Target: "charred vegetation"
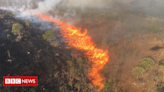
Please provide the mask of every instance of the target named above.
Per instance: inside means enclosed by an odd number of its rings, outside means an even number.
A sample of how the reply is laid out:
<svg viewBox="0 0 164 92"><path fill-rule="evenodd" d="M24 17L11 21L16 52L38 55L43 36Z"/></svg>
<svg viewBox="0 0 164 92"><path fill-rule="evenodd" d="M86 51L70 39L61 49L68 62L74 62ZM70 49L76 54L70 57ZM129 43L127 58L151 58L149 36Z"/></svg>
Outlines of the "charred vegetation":
<svg viewBox="0 0 164 92"><path fill-rule="evenodd" d="M21 20L16 19L12 16L5 15L6 11L0 10L0 16L4 16L0 18L0 59L0 91L3 92L40 92L44 91L49 92L82 92L80 91L87 92L94 92L95 88L91 83L89 79L88 75L91 65L86 57L84 57L83 52L81 52L77 50L72 48L70 49L66 49L59 46L55 46L51 45L50 41L45 40L42 36L45 32L31 26L29 26L29 21L28 23ZM3 86L2 82L3 76L24 76L30 75L34 75L39 77L39 85L36 87L1 87ZM22 25L23 26L25 31L22 35L21 33L22 38L18 41L16 41L18 35L14 35L12 31L12 26L14 23L18 23ZM81 54L77 53L80 52Z"/></svg>

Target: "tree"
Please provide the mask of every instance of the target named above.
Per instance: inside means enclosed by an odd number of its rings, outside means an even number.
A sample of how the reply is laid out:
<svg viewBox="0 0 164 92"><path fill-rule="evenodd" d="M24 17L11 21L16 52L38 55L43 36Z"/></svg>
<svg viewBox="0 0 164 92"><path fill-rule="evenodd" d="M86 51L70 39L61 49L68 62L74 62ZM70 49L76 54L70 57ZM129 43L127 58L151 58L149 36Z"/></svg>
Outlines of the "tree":
<svg viewBox="0 0 164 92"><path fill-rule="evenodd" d="M138 65L141 67L145 69L152 69L154 65L154 60L153 59L149 57L145 57L144 59L143 57L143 61Z"/></svg>
<svg viewBox="0 0 164 92"><path fill-rule="evenodd" d="M22 36L25 31L24 30L23 24L22 26L20 23L14 23L12 26L12 32L14 35L18 35L16 39L17 42L20 41L23 36Z"/></svg>
<svg viewBox="0 0 164 92"><path fill-rule="evenodd" d="M149 65L147 61L143 61L138 65L141 67L145 69L149 68Z"/></svg>
<svg viewBox="0 0 164 92"><path fill-rule="evenodd" d="M19 34L19 36L24 33L22 32L25 32L24 29L23 25L22 25L19 23L14 23L12 26L12 33L14 33L14 35Z"/></svg>
<svg viewBox="0 0 164 92"><path fill-rule="evenodd" d="M154 66L154 60L153 59L149 57L145 57L144 59L143 57L143 61L147 61L148 65L148 68L146 69L152 69Z"/></svg>
<svg viewBox="0 0 164 92"><path fill-rule="evenodd" d="M145 72L145 69L141 67L137 66L138 67L133 68L132 73L135 77L136 76L137 79L142 77L144 72Z"/></svg>
<svg viewBox="0 0 164 92"><path fill-rule="evenodd" d="M46 33L42 35L44 39L50 42L53 40L57 39L56 38L55 33L54 35L53 31L49 30L46 32L44 32Z"/></svg>

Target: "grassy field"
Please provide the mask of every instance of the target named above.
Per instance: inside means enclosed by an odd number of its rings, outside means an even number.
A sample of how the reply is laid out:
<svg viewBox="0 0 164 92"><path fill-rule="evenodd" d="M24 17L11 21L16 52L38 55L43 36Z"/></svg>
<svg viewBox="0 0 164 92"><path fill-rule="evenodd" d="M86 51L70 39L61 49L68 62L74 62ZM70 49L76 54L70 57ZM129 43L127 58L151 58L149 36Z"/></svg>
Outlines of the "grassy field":
<svg viewBox="0 0 164 92"><path fill-rule="evenodd" d="M148 15L145 14L141 12L119 12L107 10L90 10L86 11L82 11L76 14L78 15L77 17L81 20L75 25L77 26L83 28L81 29L87 28L88 30L88 35L90 35L95 43L97 47L109 50L110 60L106 66L102 71L102 76L106 77L106 85L102 92L144 92L162 92L163 87L164 86L160 84L164 82L163 80L164 79L159 76L163 76L163 73L159 72L159 69L163 68L159 64L160 61L164 59L163 57L164 53L163 54L164 48L163 50L164 44L164 28L163 23L164 25L164 20L163 18L155 17ZM135 71L138 74L142 75L141 77L137 78L135 77L138 75L133 74L135 67L138 67L143 62L143 65L141 66L149 66L149 64L145 61L142 60L147 57L150 57L153 61L154 63L151 69L139 69ZM110 82L107 81L110 80Z"/></svg>

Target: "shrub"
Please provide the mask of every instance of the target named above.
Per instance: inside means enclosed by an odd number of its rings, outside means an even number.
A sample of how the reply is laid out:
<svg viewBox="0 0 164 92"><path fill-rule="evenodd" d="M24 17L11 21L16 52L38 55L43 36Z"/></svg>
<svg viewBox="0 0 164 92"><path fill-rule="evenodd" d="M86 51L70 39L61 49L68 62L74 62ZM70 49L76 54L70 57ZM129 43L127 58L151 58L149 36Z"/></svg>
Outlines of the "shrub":
<svg viewBox="0 0 164 92"><path fill-rule="evenodd" d="M143 75L145 71L145 69L141 67L138 66L132 69L132 73L135 77L136 75L136 78L141 78Z"/></svg>
<svg viewBox="0 0 164 92"><path fill-rule="evenodd" d="M44 32L46 33L42 35L44 39L50 42L53 40L57 39L56 38L55 33L54 35L53 31L49 30L46 32Z"/></svg>
<svg viewBox="0 0 164 92"><path fill-rule="evenodd" d="M67 61L68 66L70 67L74 67L74 63L71 61Z"/></svg>
<svg viewBox="0 0 164 92"><path fill-rule="evenodd" d="M164 65L164 60L163 60L159 62L159 65Z"/></svg>
<svg viewBox="0 0 164 92"><path fill-rule="evenodd" d="M144 60L138 65L141 67L145 69L152 69L154 65L154 60L152 58L148 57L142 59Z"/></svg>
<svg viewBox="0 0 164 92"><path fill-rule="evenodd" d="M141 61L143 62L139 63L139 66L145 69L146 69L150 66L149 65L147 61Z"/></svg>
<svg viewBox="0 0 164 92"><path fill-rule="evenodd" d="M14 14L12 12L8 11L4 13L6 14L4 15L12 16Z"/></svg>
<svg viewBox="0 0 164 92"><path fill-rule="evenodd" d="M30 21L28 20L26 20L26 26L29 27L30 25Z"/></svg>
<svg viewBox="0 0 164 92"><path fill-rule="evenodd" d="M79 63L83 63L83 59L81 57L77 58L77 61L75 62Z"/></svg>
<svg viewBox="0 0 164 92"><path fill-rule="evenodd" d="M109 79L105 82L104 87L101 91L102 92L110 92L110 88L112 84L112 83L111 79Z"/></svg>
<svg viewBox="0 0 164 92"><path fill-rule="evenodd" d="M148 28L148 30L153 32L156 33L160 32L164 29L158 25L149 25Z"/></svg>
<svg viewBox="0 0 164 92"><path fill-rule="evenodd" d="M81 83L79 82L78 81L75 85L75 87L79 90L76 92L79 92L81 87Z"/></svg>
<svg viewBox="0 0 164 92"><path fill-rule="evenodd" d="M164 86L162 82L159 82L157 85L157 87L155 92L163 92L164 88Z"/></svg>
<svg viewBox="0 0 164 92"><path fill-rule="evenodd" d="M55 47L59 46L59 43L54 41L55 42L51 42L51 45Z"/></svg>
<svg viewBox="0 0 164 92"><path fill-rule="evenodd" d="M23 25L22 25L19 23L14 23L12 26L12 34L13 32L15 36L15 34L19 34L19 35L24 32L25 32L24 29Z"/></svg>
<svg viewBox="0 0 164 92"><path fill-rule="evenodd" d="M24 36L16 36L18 37L14 40L17 42L19 42L22 38Z"/></svg>
<svg viewBox="0 0 164 92"><path fill-rule="evenodd" d="M10 35L11 34L7 34L7 38L9 39Z"/></svg>
<svg viewBox="0 0 164 92"><path fill-rule="evenodd" d="M159 72L164 73L164 65L160 65L159 68Z"/></svg>

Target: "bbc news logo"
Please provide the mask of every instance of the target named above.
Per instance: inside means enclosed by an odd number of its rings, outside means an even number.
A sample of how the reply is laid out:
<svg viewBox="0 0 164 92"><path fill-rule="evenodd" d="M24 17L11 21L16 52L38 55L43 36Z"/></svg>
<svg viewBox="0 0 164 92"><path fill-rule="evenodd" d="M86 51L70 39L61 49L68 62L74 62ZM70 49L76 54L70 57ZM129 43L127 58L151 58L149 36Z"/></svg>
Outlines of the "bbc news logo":
<svg viewBox="0 0 164 92"><path fill-rule="evenodd" d="M38 86L38 76L3 76L3 86Z"/></svg>

